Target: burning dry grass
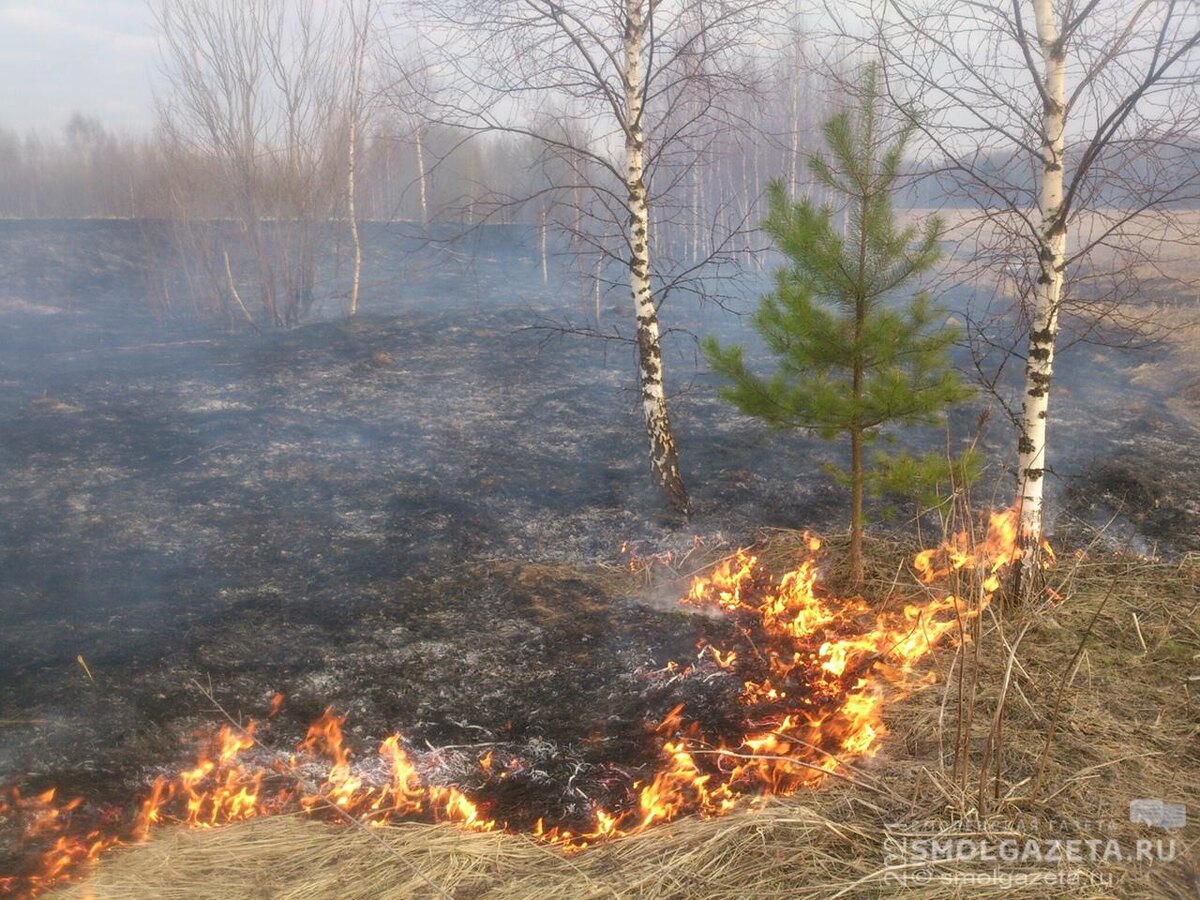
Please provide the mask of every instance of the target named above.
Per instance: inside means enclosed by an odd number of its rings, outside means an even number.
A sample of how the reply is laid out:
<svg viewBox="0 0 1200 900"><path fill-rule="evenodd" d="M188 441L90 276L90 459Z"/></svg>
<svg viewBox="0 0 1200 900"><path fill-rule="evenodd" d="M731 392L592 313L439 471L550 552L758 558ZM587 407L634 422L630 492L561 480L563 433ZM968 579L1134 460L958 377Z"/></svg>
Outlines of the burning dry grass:
<svg viewBox="0 0 1200 900"><path fill-rule="evenodd" d="M889 858L889 824L941 820L943 837L1036 835L1067 839L1177 838L1177 857L1168 863L1107 862L1038 869L1070 879L1057 886L942 881L992 870L976 862L938 863L929 882L909 883L906 896L1195 896L1200 889L1200 854L1195 823L1171 834L1129 822L1128 802L1141 797L1184 803L1194 818L1200 811L1200 718L1194 692L1200 665L1200 569L1124 557L1061 562L1055 584L1062 601L1005 615L996 607L984 611L977 654L944 650L932 661L939 682L887 708L888 735L878 756L840 769L847 777L786 798L762 800L718 819L685 818L578 853L566 855L525 835L465 832L452 825L399 824L382 828L340 828L294 816L269 817L213 830L162 829L148 844L113 855L86 881L63 892L65 896L99 898L367 898L452 896L478 898L891 896L904 866ZM875 589L883 596L900 570L896 546L875 547ZM760 555L774 563L797 558L800 534L771 534ZM610 571L593 576L631 584L647 574ZM980 762L985 753L995 762L981 781ZM960 685L974 686L959 703Z"/></svg>

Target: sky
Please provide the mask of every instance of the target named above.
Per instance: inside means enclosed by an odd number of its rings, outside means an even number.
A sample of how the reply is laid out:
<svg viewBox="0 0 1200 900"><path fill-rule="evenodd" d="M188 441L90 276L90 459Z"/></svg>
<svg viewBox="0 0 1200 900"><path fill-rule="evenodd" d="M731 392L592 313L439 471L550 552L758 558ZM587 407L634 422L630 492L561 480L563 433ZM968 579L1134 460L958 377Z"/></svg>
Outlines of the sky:
<svg viewBox="0 0 1200 900"><path fill-rule="evenodd" d="M153 119L152 84L157 80L156 47L152 19L146 0L0 0L0 127L22 131L34 129L47 134L61 129L74 111L98 117L107 128L120 132L148 131Z"/></svg>

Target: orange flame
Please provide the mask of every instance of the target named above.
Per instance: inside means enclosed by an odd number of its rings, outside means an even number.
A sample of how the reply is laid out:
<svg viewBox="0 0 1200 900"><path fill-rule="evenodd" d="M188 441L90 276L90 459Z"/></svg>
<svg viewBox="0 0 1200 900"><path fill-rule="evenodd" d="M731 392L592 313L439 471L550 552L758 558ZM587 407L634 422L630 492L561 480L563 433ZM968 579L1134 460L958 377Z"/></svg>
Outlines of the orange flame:
<svg viewBox="0 0 1200 900"><path fill-rule="evenodd" d="M959 571L975 572L978 595L964 599L945 589L901 607L876 611L860 598L840 599L827 595L817 582L819 541L806 535L807 556L779 579L772 579L751 553L742 549L693 582L682 604L717 606L763 638L750 654L704 643L694 666L671 663L662 671L680 679L714 671L739 679L746 723L743 735L730 742L703 735L680 704L654 729L662 743L658 771L629 786L629 801L620 809L593 808L588 826L575 832L538 821L532 835L570 852L688 815L721 816L746 798L768 793L785 794L816 785L847 760L877 755L886 731L882 714L887 700L929 680L916 672L917 664L940 642L962 638L963 622L987 605L1004 569L1019 555L1015 510L991 514L984 540L973 545L965 533L915 556L911 565L921 584L932 585ZM453 823L470 830L489 831L509 828L456 787L428 783L398 733L387 737L378 747L378 763L356 764L344 732L345 717L327 708L287 759L259 744L257 723L223 727L205 742L194 766L171 778L157 778L130 822L83 827L80 798L59 802L53 789L27 798L14 789L0 800L0 820L17 817L27 844L44 848L26 874L0 878L0 893L31 895L75 875L112 846L146 838L156 824L173 823L201 829L296 808L315 815L330 807L376 825L412 816ZM484 777L506 777L490 749L478 762ZM284 698L275 695L268 719L277 715Z"/></svg>

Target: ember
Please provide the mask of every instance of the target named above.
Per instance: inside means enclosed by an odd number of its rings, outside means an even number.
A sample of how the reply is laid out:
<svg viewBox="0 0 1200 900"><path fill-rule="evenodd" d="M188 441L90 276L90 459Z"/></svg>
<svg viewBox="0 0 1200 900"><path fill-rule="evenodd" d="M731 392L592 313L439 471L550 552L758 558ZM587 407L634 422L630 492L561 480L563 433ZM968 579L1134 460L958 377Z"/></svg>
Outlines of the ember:
<svg viewBox="0 0 1200 900"><path fill-rule="evenodd" d="M970 640L965 623L987 605L1000 583L1000 571L1016 557L1016 513L992 514L984 540L973 544L966 534L915 557L912 568L925 586L923 596L899 607L874 610L862 599L831 597L819 584L820 541L808 539L806 557L792 570L775 579L744 549L695 580L681 604L717 607L734 621L742 637L734 647L701 643L695 661L670 664L663 673L678 679L709 677L740 680L741 731L725 735L705 729L679 704L652 729L660 757L655 770L616 786L612 805L593 804L587 821L535 822L532 834L569 852L640 831L685 815L718 816L759 795L790 793L816 785L850 761L875 756L886 731L882 715L884 702L928 681L915 666L939 642ZM294 810L377 825L408 818L454 823L471 831L518 830L537 813L505 810L501 804L428 779L419 753L398 734L385 738L374 753L355 755L344 734L345 717L328 708L291 754L275 752L263 738L284 699L276 696L266 722L224 726L204 740L195 765L171 778L156 779L133 817L90 811L80 798L61 801L53 790L27 797L13 789L0 803L0 818L19 821L26 851L24 870L0 879L0 893L29 896L75 875L111 847L141 840L159 823L205 828ZM489 749L478 758L478 775L488 785L500 784L523 765L519 759L503 759ZM957 580L972 585L973 597L955 594ZM977 578L949 580L956 572L972 572Z"/></svg>

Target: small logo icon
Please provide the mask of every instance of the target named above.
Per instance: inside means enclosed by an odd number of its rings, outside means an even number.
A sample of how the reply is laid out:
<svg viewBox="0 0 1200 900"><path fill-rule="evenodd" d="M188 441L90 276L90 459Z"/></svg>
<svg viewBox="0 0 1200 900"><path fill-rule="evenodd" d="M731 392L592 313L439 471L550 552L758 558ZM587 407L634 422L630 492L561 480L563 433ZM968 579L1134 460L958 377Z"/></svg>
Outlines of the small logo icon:
<svg viewBox="0 0 1200 900"><path fill-rule="evenodd" d="M1148 798L1131 800L1129 806L1129 817L1131 823L1148 825L1170 830L1184 827L1186 823L1186 809L1185 804L1167 803L1159 799L1152 799Z"/></svg>

